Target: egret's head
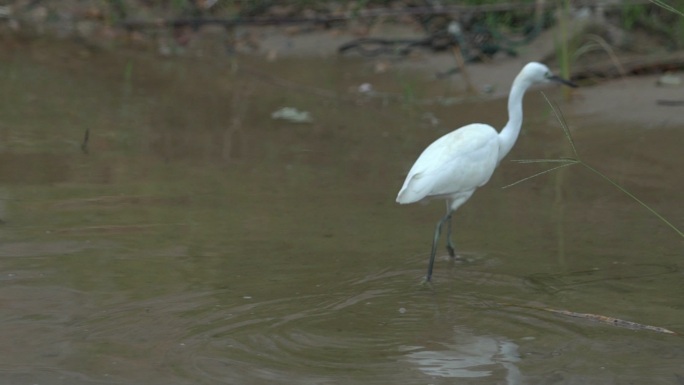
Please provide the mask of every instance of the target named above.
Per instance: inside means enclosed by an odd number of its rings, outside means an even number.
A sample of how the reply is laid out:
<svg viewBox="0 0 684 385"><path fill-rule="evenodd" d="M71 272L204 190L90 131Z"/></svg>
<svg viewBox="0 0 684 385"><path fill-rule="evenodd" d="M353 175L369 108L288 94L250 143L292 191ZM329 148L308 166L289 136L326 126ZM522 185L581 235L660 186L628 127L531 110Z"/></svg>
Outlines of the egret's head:
<svg viewBox="0 0 684 385"><path fill-rule="evenodd" d="M572 87L577 87L575 84L552 73L549 68L545 65L537 62L530 62L522 68L521 74L530 84L539 83L553 82L557 82Z"/></svg>

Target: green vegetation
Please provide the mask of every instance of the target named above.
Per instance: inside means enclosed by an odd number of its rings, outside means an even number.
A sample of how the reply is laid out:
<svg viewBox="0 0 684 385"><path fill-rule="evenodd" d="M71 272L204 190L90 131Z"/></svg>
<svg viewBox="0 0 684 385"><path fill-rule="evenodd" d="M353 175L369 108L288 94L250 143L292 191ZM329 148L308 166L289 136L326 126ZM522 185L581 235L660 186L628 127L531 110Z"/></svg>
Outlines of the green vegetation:
<svg viewBox="0 0 684 385"><path fill-rule="evenodd" d="M605 181L609 183L653 214L661 221L677 233L680 237L684 238L684 233L668 220L625 188L580 158L564 117L562 113L558 107L547 98L546 94L542 93L545 99L552 109L564 132L572 150L572 157L553 159L531 159L513 160L519 163L527 164L534 163L550 163L556 165L551 168L517 181L504 187L508 188L538 176L570 166L578 164L600 177Z"/></svg>
<svg viewBox="0 0 684 385"><path fill-rule="evenodd" d="M679 10L675 8L669 4L661 0L651 0L651 2L669 11L680 15L684 17L684 12Z"/></svg>

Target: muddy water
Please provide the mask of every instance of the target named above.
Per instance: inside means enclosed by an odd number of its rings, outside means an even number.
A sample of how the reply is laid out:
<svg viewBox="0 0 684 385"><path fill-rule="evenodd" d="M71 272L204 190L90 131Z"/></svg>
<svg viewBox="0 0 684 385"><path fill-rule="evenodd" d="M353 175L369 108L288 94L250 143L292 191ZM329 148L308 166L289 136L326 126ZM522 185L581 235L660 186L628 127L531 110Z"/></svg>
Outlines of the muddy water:
<svg viewBox="0 0 684 385"><path fill-rule="evenodd" d="M432 287L422 286L433 227L443 210L441 203L400 207L393 200L407 170L423 146L450 128L479 119L502 127L505 101L472 101L455 107L420 102L454 93L454 86L406 74L376 74L363 64L332 59L269 63L159 59L135 55L110 56L42 45L5 51L0 62L0 184L2 225L0 229L0 382L7 384L555 384L681 383L684 379L684 342L681 337L560 315L547 309L599 315L684 332L682 239L666 225L610 185L577 165L503 190L503 186L542 170L543 166L506 163L455 217L455 238L461 260L450 261L441 249ZM582 157L683 228L681 129L610 124L610 110L600 123L586 118L569 103L561 102ZM569 156L570 150L558 125L537 91L527 96L525 130L509 159ZM270 114L281 107L295 107L312 113L311 125L272 120ZM349 91L367 80L389 94L382 98L363 98ZM86 129L90 135L84 152L82 146ZM440 119L435 126L425 113ZM548 95L562 101L556 89Z"/></svg>

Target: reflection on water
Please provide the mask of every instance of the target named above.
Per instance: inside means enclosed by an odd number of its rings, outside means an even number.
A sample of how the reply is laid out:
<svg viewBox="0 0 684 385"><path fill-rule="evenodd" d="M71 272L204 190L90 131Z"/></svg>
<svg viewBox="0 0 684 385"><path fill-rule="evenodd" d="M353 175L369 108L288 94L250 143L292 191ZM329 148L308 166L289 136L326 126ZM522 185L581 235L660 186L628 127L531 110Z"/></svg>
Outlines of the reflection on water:
<svg viewBox="0 0 684 385"><path fill-rule="evenodd" d="M418 366L422 372L432 377L470 378L491 377L495 372L503 370L503 377L508 385L524 383L520 371L515 363L520 361L517 344L503 339L499 340L491 337L473 335L455 330L455 343L443 344L439 350L427 350L423 347L406 347L402 350L408 351L407 357L410 362ZM489 379L490 381L503 382L498 379Z"/></svg>
<svg viewBox="0 0 684 385"><path fill-rule="evenodd" d="M81 55L70 61L52 60L56 47L40 46L2 54L0 121L0 217L7 222L0 226L0 343L0 382L12 384L348 384L537 383L541 384L674 383L684 377L681 338L598 325L535 310L543 307L609 316L684 331L681 289L681 242L661 222L606 183L573 168L531 180L505 191L498 188L540 170L505 162L490 182L454 218L455 239L463 260L437 259L433 286L420 286L435 220L443 205L398 207L392 199L412 161L424 146L449 128L485 117L499 127L505 119L488 111L504 111L505 101L477 101L451 107L359 99L348 91L372 77L374 88L396 90L413 83L417 97L441 97L449 85L407 74L374 74L362 63L336 59L266 63L241 59L248 72L233 72L225 62L177 61L133 56ZM573 104L564 104L584 159L605 171L676 224L684 223L680 200L682 130L642 130L638 127L599 127L572 115ZM532 91L526 101L526 124L512 158L550 158L566 155L565 140L539 94ZM284 106L312 112L313 123L300 125L270 119L270 114ZM427 111L449 125L437 128L420 120ZM80 149L86 127L90 133L87 155Z"/></svg>

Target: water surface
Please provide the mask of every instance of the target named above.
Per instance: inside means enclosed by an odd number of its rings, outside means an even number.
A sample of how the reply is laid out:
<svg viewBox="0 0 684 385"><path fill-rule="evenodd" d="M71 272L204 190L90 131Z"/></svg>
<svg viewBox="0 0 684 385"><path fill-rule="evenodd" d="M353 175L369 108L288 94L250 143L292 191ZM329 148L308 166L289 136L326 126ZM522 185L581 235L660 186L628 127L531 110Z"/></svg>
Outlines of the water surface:
<svg viewBox="0 0 684 385"><path fill-rule="evenodd" d="M434 224L443 213L443 204L400 206L393 201L408 168L426 145L452 128L477 120L503 127L505 100L474 99L463 104L422 103L457 94L457 86L408 73L374 74L371 66L354 60L304 59L267 63L252 59L227 60L163 59L132 53L111 55L40 44L4 52L0 61L0 188L2 225L0 229L0 340L6 348L0 354L0 382L11 384L568 384L681 383L684 379L682 337L641 330L635 331L545 311L555 309L613 317L681 332L684 328L681 261L682 240L671 228L606 182L577 165L506 189L500 188L544 169L505 161L490 182L455 215L455 238L460 259L452 262L441 248L432 286L422 286ZM605 123L618 111L607 111L600 123L585 116L553 88L546 92L563 108L582 158L616 180L679 227L683 227L681 129ZM569 145L539 91L526 96L524 130L509 159L571 156ZM298 124L270 119L272 111L289 106L311 112L313 124ZM368 80L388 95L377 98L357 95L355 88ZM82 146L86 129L90 135L84 152Z"/></svg>

